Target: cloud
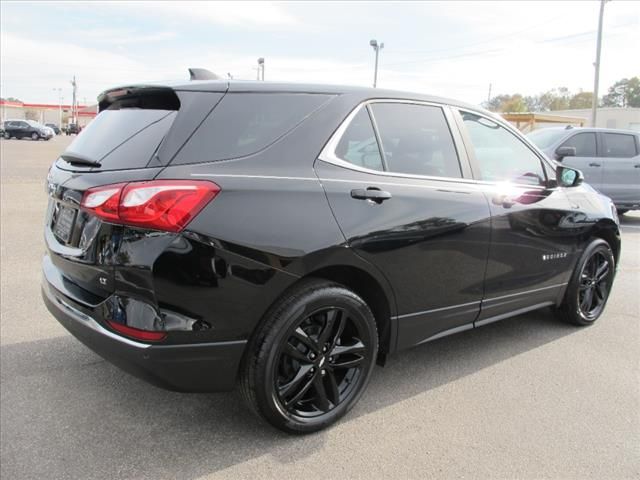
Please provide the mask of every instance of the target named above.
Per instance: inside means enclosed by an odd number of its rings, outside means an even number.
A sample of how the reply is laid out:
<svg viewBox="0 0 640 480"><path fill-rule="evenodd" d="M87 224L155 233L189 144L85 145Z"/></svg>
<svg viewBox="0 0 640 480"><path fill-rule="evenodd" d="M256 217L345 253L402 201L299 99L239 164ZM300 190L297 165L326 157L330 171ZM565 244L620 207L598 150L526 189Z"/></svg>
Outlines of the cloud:
<svg viewBox="0 0 640 480"><path fill-rule="evenodd" d="M260 1L213 2L191 1L168 2L170 1L151 2L129 2L125 4L119 3L113 4L117 9L125 8L137 11L144 11L145 15L160 16L171 19L188 19L189 21L211 23L229 26L239 26L247 28L264 28L290 26L298 24L297 20L279 4Z"/></svg>
<svg viewBox="0 0 640 480"><path fill-rule="evenodd" d="M38 101L44 95L52 98L52 88L67 87L65 96L68 100L71 95L69 82L74 74L78 75L80 88L79 95L92 99L102 90L119 83L125 78L136 77L140 78L149 77L148 67L123 55L107 50L102 50L69 43L54 41L44 43L3 31L1 35L2 53L0 64L3 95L10 95L28 101ZM34 98L33 91L39 92L40 98Z"/></svg>
<svg viewBox="0 0 640 480"><path fill-rule="evenodd" d="M121 28L93 28L91 29L79 29L75 30L74 34L77 38L81 38L85 41L108 44L130 44L151 43L174 39L178 35L174 31L162 31L150 33L145 33L137 31L133 29Z"/></svg>

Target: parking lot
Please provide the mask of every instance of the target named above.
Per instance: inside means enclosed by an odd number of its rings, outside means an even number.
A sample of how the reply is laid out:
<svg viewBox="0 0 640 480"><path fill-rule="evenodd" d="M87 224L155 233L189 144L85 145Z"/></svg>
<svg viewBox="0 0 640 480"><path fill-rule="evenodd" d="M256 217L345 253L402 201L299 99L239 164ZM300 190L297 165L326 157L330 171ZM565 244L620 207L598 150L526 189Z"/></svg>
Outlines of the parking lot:
<svg viewBox="0 0 640 480"><path fill-rule="evenodd" d="M160 390L119 371L70 336L49 314L40 299L40 262L43 251L42 228L46 200L44 181L49 165L71 140L60 136L49 141L1 140L1 391L0 395L1 475L2 479L233 478L640 478L640 212L623 216L623 253L617 280L604 316L591 328L578 328L557 322L546 309L446 338L393 356L385 368L377 368L364 398L342 422L327 431L304 437L287 436L262 423L245 408L238 394L180 394Z"/></svg>

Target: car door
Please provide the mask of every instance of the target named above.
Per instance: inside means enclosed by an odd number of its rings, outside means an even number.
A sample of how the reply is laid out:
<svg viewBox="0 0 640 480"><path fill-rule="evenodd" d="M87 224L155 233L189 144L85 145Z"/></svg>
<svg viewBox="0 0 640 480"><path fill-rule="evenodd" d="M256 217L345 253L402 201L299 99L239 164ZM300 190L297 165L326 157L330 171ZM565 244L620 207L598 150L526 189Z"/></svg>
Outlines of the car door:
<svg viewBox="0 0 640 480"><path fill-rule="evenodd" d="M470 328L478 313L483 291L483 282L489 246L490 214L486 199L471 179L471 174L464 149L457 149L454 137L460 142L458 131L450 129L448 106L409 102L376 100L360 106L349 116L326 146L315 165L316 171L325 189L329 203L350 248L382 271L393 287L398 311L398 348L408 347L450 332Z"/></svg>
<svg viewBox="0 0 640 480"><path fill-rule="evenodd" d="M16 121L10 121L12 122L7 122L6 126L6 130L10 133L11 136L18 138L20 138L20 131L21 133L20 124L22 122Z"/></svg>
<svg viewBox="0 0 640 480"><path fill-rule="evenodd" d="M509 126L481 113L460 110L458 119L467 145L474 176L482 187L491 208L491 242L485 282L485 290L477 325L497 320L514 313L553 304L563 293L578 253L578 230L571 220L575 214L563 189L555 186L555 181L548 181L554 174L552 168Z"/></svg>
<svg viewBox="0 0 640 480"><path fill-rule="evenodd" d="M22 122L19 122L17 133L18 131L19 138L22 138L30 135L30 125L26 122L20 121Z"/></svg>
<svg viewBox="0 0 640 480"><path fill-rule="evenodd" d="M602 159L598 158L597 143L597 137L595 132L579 132L572 135L559 145L559 147L572 147L576 149L576 155L564 157L561 162L566 165L578 169L583 173L585 181L598 190L602 189L603 173L604 169Z"/></svg>
<svg viewBox="0 0 640 480"><path fill-rule="evenodd" d="M636 135L632 134L601 132L599 136L601 140L600 159L603 165L603 177L601 191L612 199L616 205L632 205L640 203L640 159L639 148Z"/></svg>

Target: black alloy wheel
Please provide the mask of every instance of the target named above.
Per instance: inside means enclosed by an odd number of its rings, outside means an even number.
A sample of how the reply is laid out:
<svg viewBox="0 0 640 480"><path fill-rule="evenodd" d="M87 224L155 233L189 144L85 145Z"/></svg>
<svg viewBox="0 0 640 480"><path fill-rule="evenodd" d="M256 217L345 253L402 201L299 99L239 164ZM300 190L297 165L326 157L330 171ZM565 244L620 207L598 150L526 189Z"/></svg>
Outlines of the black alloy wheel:
<svg viewBox="0 0 640 480"><path fill-rule="evenodd" d="M612 266L606 256L600 251L596 251L589 258L583 267L580 277L580 285L578 291L578 304L581 312L584 317L589 320L594 320L601 314L607 299L609 291L608 281L609 277L612 272Z"/></svg>
<svg viewBox="0 0 640 480"><path fill-rule="evenodd" d="M326 427L348 412L364 392L377 357L378 340L375 319L367 304L356 294L342 285L318 279L304 281L282 297L269 311L247 349L241 381L242 392L250 407L274 426L289 433L310 433Z"/></svg>
<svg viewBox="0 0 640 480"><path fill-rule="evenodd" d="M366 360L367 350L361 339L362 335L346 308L331 307L316 311L299 323L280 347L276 371L274 380L280 404L290 414L302 417L319 416L335 408L355 391Z"/></svg>
<svg viewBox="0 0 640 480"><path fill-rule="evenodd" d="M612 287L615 273L615 258L607 242L601 239L594 239L587 247L577 264L566 292L564 302L557 311L559 315L563 320L579 325L589 325L595 322L603 312Z"/></svg>

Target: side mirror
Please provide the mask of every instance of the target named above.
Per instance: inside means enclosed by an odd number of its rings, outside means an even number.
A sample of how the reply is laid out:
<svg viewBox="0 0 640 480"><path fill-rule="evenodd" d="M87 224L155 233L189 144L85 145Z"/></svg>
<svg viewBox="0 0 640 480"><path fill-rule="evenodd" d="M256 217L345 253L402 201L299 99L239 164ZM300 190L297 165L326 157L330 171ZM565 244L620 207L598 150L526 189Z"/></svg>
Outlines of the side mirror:
<svg viewBox="0 0 640 480"><path fill-rule="evenodd" d="M568 167L562 166L558 166L556 169L556 181L558 186L565 187L572 187L577 186L583 183L584 179L582 172L576 169ZM566 148L572 148L571 146Z"/></svg>
<svg viewBox="0 0 640 480"><path fill-rule="evenodd" d="M561 160L565 158L563 157L572 156L576 156L576 148L574 147L562 146L555 151L557 161L563 161Z"/></svg>

